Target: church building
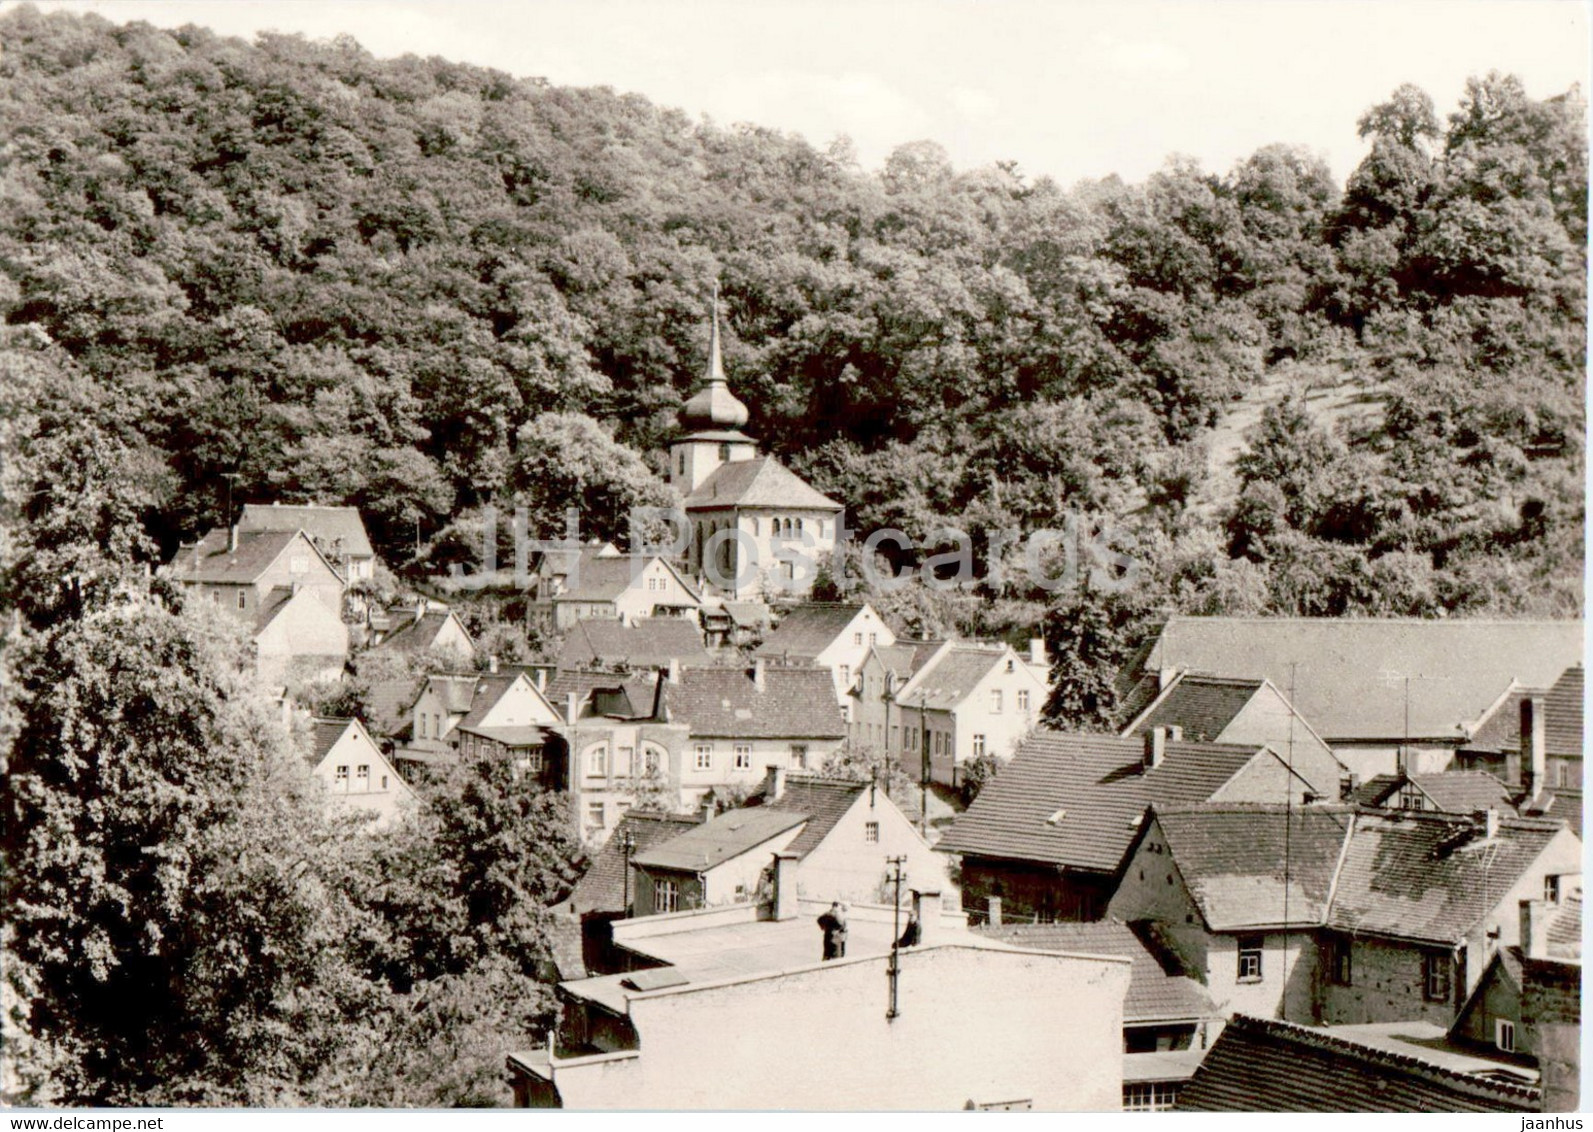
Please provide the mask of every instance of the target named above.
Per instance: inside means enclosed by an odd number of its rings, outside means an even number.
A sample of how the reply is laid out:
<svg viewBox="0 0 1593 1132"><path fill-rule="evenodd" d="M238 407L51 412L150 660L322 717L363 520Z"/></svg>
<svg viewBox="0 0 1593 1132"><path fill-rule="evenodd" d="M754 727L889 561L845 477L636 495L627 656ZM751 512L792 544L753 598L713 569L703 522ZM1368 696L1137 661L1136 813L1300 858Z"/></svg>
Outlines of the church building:
<svg viewBox="0 0 1593 1132"><path fill-rule="evenodd" d="M811 590L818 568L832 556L843 506L821 494L770 456L760 455L755 440L741 431L749 417L748 408L730 392L722 363L716 294L713 307L709 359L701 388L684 404L679 415L680 434L671 446L671 484L684 499L683 508L690 527L687 573L703 579L707 591L731 600L755 600L768 596L800 597Z"/></svg>

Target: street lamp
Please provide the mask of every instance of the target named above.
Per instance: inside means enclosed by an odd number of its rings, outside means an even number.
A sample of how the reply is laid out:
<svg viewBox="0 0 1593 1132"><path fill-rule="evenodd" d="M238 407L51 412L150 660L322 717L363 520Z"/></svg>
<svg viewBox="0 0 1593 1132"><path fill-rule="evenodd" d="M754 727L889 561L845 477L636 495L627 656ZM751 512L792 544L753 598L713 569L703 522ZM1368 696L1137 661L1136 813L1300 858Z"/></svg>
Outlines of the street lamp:
<svg viewBox="0 0 1593 1132"><path fill-rule="evenodd" d="M624 894L622 910L626 918L631 915L630 901L630 861L636 845L634 835L630 829L626 828L622 832L620 845L622 849L624 862L623 889Z"/></svg>

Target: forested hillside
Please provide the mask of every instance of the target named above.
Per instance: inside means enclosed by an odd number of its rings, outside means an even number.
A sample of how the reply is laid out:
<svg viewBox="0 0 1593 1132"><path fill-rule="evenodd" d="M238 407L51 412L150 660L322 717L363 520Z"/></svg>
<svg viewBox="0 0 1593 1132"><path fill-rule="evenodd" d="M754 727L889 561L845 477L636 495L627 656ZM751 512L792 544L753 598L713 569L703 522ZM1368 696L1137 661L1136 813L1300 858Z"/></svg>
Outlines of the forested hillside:
<svg viewBox="0 0 1593 1132"><path fill-rule="evenodd" d="M550 451L590 466L570 492L608 477L610 502L657 496L648 466L703 361L705 301L716 276L726 297L726 364L765 445L851 507L854 526L1034 528L1073 512L1113 523L1118 543L1154 566L1155 602L1203 610L1433 615L1445 611L1571 615L1580 605L1586 168L1580 95L1534 102L1512 77L1472 80L1446 121L1426 94L1405 86L1360 121L1371 152L1342 188L1309 152L1271 145L1222 174L1175 161L1140 186L1111 179L1065 188L1006 166L956 173L933 143L904 144L877 174L858 169L843 139L826 149L755 126L719 127L608 89L565 89L437 59L376 60L354 44L265 35L252 45L191 27L170 31L19 9L0 20L5 165L0 254L14 432L30 435L55 412L112 440L59 439L24 476L99 484L164 552L223 517L229 476L237 498L355 502L395 563L482 503L531 502L536 525L552 530L568 495L542 482ZM1269 414L1238 467L1239 499L1188 514L1205 472L1204 432L1271 367L1286 367L1291 388L1365 386L1380 405L1363 434L1329 428L1294 394Z"/></svg>

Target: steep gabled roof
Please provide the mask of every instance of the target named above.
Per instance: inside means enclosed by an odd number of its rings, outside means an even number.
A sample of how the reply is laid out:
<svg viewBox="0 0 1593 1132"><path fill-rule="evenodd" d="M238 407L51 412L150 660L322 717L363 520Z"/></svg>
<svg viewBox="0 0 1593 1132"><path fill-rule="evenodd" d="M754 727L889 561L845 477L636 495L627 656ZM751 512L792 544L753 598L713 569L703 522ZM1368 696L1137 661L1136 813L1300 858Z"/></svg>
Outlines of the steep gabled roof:
<svg viewBox="0 0 1593 1132"><path fill-rule="evenodd" d="M866 790L870 788L868 783L816 776L787 774L784 789L778 799L768 800L763 789L748 799L747 806L807 815L810 820L788 850L804 858L825 839Z"/></svg>
<svg viewBox="0 0 1593 1132"><path fill-rule="evenodd" d="M480 678L474 674L440 674L427 677L427 686L443 703L446 711L452 714L469 713L474 701Z"/></svg>
<svg viewBox="0 0 1593 1132"><path fill-rule="evenodd" d="M692 737L717 738L761 738L820 739L845 737L845 726L831 674L823 668L770 667L764 672L762 690L758 688L753 673L745 669L708 668L682 670L679 683L668 686L666 696L671 719L686 723Z"/></svg>
<svg viewBox="0 0 1593 1132"><path fill-rule="evenodd" d="M1545 918L1545 925L1547 958L1580 962L1582 933L1582 894L1572 893L1562 897L1559 903L1550 908Z"/></svg>
<svg viewBox="0 0 1593 1132"><path fill-rule="evenodd" d="M1124 735L1141 735L1157 727L1181 726L1185 738L1197 741L1215 741L1262 689L1265 682L1258 678L1237 678L1184 674L1173 681L1149 707L1141 712L1124 729Z"/></svg>
<svg viewBox="0 0 1593 1132"><path fill-rule="evenodd" d="M733 810L657 844L631 858L638 865L661 869L692 871L704 871L757 848L764 843L806 822L808 814L760 808Z"/></svg>
<svg viewBox="0 0 1593 1132"><path fill-rule="evenodd" d="M374 681L370 686L365 699L365 705L372 730L378 734L391 735L408 722L407 715L417 700L427 681L425 676L405 676Z"/></svg>
<svg viewBox="0 0 1593 1132"><path fill-rule="evenodd" d="M583 555L578 573L569 589L553 598L554 602L602 602L611 601L639 585L645 569L654 561L661 562L675 578L693 603L700 603L701 597L697 590L666 561L655 556L587 557Z"/></svg>
<svg viewBox="0 0 1593 1132"><path fill-rule="evenodd" d="M228 550L229 534L225 528L211 529L195 546L180 550L173 562L173 571L181 580L217 584L254 584L299 535L300 531L255 531L238 533L236 549Z"/></svg>
<svg viewBox="0 0 1593 1132"><path fill-rule="evenodd" d="M523 676L520 672L477 675L472 693L469 710L458 725L462 729L479 730L486 715ZM525 683L535 693L535 687L526 676Z"/></svg>
<svg viewBox="0 0 1593 1132"><path fill-rule="evenodd" d="M320 764L333 747L349 730L355 721L347 718L336 719L324 718L316 718L312 723L310 757L312 767Z"/></svg>
<svg viewBox="0 0 1593 1132"><path fill-rule="evenodd" d="M396 626L372 651L390 651L416 653L427 651L436 647L438 636L450 621L458 622L461 631L469 641L469 634L452 610L433 611L429 610L417 617L413 609L406 609L392 614Z"/></svg>
<svg viewBox="0 0 1593 1132"><path fill-rule="evenodd" d="M624 817L592 860L586 872L574 886L568 901L569 908L578 916L590 913L615 913L624 911L625 887L625 836L629 835L633 843L632 855L643 852L700 824L699 815L658 814L631 810Z"/></svg>
<svg viewBox="0 0 1593 1132"><path fill-rule="evenodd" d="M1397 796L1406 782L1411 783L1425 796L1433 810L1456 815L1468 815L1491 807L1503 813L1515 813L1508 789L1493 775L1484 771L1444 771L1439 773L1407 775L1397 774L1376 776L1355 789L1350 800L1357 804L1380 807L1397 802Z"/></svg>
<svg viewBox="0 0 1593 1132"><path fill-rule="evenodd" d="M1520 706L1523 699L1538 694L1544 699L1545 753L1553 756L1581 758L1583 751L1584 706L1584 676L1582 664L1569 667L1547 691L1536 692L1520 688L1504 698L1478 729L1466 746L1471 750L1513 752L1520 748Z"/></svg>
<svg viewBox="0 0 1593 1132"><path fill-rule="evenodd" d="M935 848L954 853L1046 863L1115 873L1138 829L1138 820L1148 806L1166 807L1205 801L1255 757L1261 748L1185 742L1167 742L1162 763L1147 770L1142 740L1103 735L1040 732L1030 736L992 782L985 786L970 808L956 818Z"/></svg>
<svg viewBox="0 0 1593 1132"><path fill-rule="evenodd" d="M896 701L904 706L921 707L931 710L951 710L962 704L980 682L1004 659L1011 659L1011 654L1005 648L970 645L955 645L938 653L914 674L910 680L897 691Z"/></svg>
<svg viewBox="0 0 1593 1132"><path fill-rule="evenodd" d="M269 531L290 533L301 530L327 554L335 552L361 558L375 555L358 509L350 506L288 505L246 504L238 520L239 531Z"/></svg>
<svg viewBox="0 0 1593 1132"><path fill-rule="evenodd" d="M1487 839L1482 821L1445 814L1407 811L1361 811L1356 818L1354 834L1347 845L1327 925L1342 931L1446 944L1458 943L1498 904L1564 827L1560 822L1518 818L1499 818L1497 837Z"/></svg>
<svg viewBox="0 0 1593 1132"><path fill-rule="evenodd" d="M1130 959L1131 965L1130 985L1124 1004L1124 1024L1129 1026L1216 1018L1220 1015L1202 984L1180 962L1175 955L1141 935L1134 926L1119 921L1108 920L1096 922L985 926L974 929L978 935L1026 949L1104 955Z"/></svg>
<svg viewBox="0 0 1593 1132"><path fill-rule="evenodd" d="M871 651L877 656L884 670L904 680L917 672L947 642L943 640L911 640L899 638L893 645L873 645Z"/></svg>
<svg viewBox="0 0 1593 1132"><path fill-rule="evenodd" d="M637 668L664 668L673 660L685 666L707 667L714 663L696 626L684 617L639 618L633 626L609 619L587 619L576 622L567 636L558 661L559 669L578 669L594 664L627 666Z"/></svg>
<svg viewBox="0 0 1593 1132"><path fill-rule="evenodd" d="M1156 809L1157 821L1177 869L1211 931L1232 931L1281 925L1321 925L1326 919L1335 874L1354 820L1353 808L1337 806L1224 805Z"/></svg>
<svg viewBox="0 0 1593 1132"><path fill-rule="evenodd" d="M1441 1067L1416 1056L1377 1048L1314 1028L1238 1014L1232 1018L1176 1102L1177 1111L1240 1112L1538 1112L1541 1106L1540 1091L1532 1087Z"/></svg>
<svg viewBox="0 0 1593 1132"><path fill-rule="evenodd" d="M783 657L795 660L812 660L833 644L867 606L861 603L808 603L796 606L783 617L776 628L764 640L753 655L767 657Z"/></svg>
<svg viewBox="0 0 1593 1132"><path fill-rule="evenodd" d="M824 496L771 456L720 464L685 500L684 507L687 511L736 506L783 508L795 510L843 510L842 505Z"/></svg>
<svg viewBox="0 0 1593 1132"><path fill-rule="evenodd" d="M1138 673L1123 673L1126 688L1138 678L1173 668L1226 677L1270 679L1276 688L1291 689L1295 706L1326 740L1423 738L1457 740L1496 703L1513 681L1526 686L1546 686L1582 659L1583 626L1580 621L1538 621L1184 617L1171 617L1148 650L1137 655ZM1409 684L1409 728L1406 722L1406 680Z"/></svg>

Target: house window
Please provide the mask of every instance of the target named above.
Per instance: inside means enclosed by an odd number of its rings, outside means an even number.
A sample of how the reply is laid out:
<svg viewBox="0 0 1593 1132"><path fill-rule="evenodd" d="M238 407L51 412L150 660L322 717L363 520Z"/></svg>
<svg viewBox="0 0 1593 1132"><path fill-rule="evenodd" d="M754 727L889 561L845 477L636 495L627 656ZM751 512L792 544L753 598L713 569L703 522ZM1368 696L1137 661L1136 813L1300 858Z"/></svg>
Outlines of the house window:
<svg viewBox="0 0 1593 1132"><path fill-rule="evenodd" d="M991 712L997 714L1002 713L1003 709L1003 691L1000 689L991 689Z"/></svg>
<svg viewBox="0 0 1593 1132"><path fill-rule="evenodd" d="M1325 967L1328 980L1337 985L1352 986L1351 941L1341 937L1330 937L1325 944Z"/></svg>
<svg viewBox="0 0 1593 1132"><path fill-rule="evenodd" d="M607 772L607 745L600 745L588 751L587 760L587 775L597 777L605 776Z"/></svg>
<svg viewBox="0 0 1593 1132"><path fill-rule="evenodd" d="M222 594L220 590L211 590L211 596L214 604L218 606L222 604Z"/></svg>
<svg viewBox="0 0 1593 1132"><path fill-rule="evenodd" d="M843 688L850 688L851 684L851 673L850 666L846 665L840 665L839 670L840 679Z"/></svg>
<svg viewBox="0 0 1593 1132"><path fill-rule="evenodd" d="M1126 1083L1123 1087L1123 1112L1170 1111L1175 1105L1181 1090L1181 1082L1147 1082L1143 1083Z"/></svg>
<svg viewBox="0 0 1593 1132"><path fill-rule="evenodd" d="M751 769L751 746L747 744L736 744L734 748L734 769Z"/></svg>
<svg viewBox="0 0 1593 1132"><path fill-rule="evenodd" d="M238 609L243 610L247 608L247 590L240 589L237 595L237 605Z"/></svg>
<svg viewBox="0 0 1593 1132"><path fill-rule="evenodd" d="M808 763L808 747L804 744L792 744L790 748L790 768L801 770L807 769Z"/></svg>
<svg viewBox="0 0 1593 1132"><path fill-rule="evenodd" d="M1024 689L1017 692L1017 705L1019 712L1026 712L1030 710L1031 703L1029 690Z"/></svg>
<svg viewBox="0 0 1593 1132"><path fill-rule="evenodd" d="M719 458L720 462L725 463L729 462L731 457L731 451L729 443L721 443L719 446Z"/></svg>
<svg viewBox="0 0 1593 1132"><path fill-rule="evenodd" d="M1441 952L1430 952L1423 955L1423 974L1424 998L1429 1001L1438 1002L1446 1002L1450 997L1450 973L1451 959L1449 955Z"/></svg>
<svg viewBox="0 0 1593 1132"><path fill-rule="evenodd" d="M602 801L588 803L586 813L586 824L590 830L601 830L605 824L605 809Z"/></svg>
<svg viewBox="0 0 1593 1132"><path fill-rule="evenodd" d="M661 768L660 752L655 748L644 748L644 762L645 774L654 775L659 773Z"/></svg>
<svg viewBox="0 0 1593 1132"><path fill-rule="evenodd" d="M986 738L984 734L974 734L972 738L972 749L973 757L978 758L983 757L986 753Z"/></svg>
<svg viewBox="0 0 1593 1132"><path fill-rule="evenodd" d="M864 828L865 842L872 844L879 842L879 822L866 822Z"/></svg>
<svg viewBox="0 0 1593 1132"><path fill-rule="evenodd" d="M870 646L874 646L877 642L877 633L871 633L868 634L868 642Z"/></svg>
<svg viewBox="0 0 1593 1132"><path fill-rule="evenodd" d="M362 791L368 791L370 782L370 768L368 764L360 764L356 770L356 783L358 788Z"/></svg>
<svg viewBox="0 0 1593 1132"><path fill-rule="evenodd" d="M1424 810L1424 798L1420 791L1412 784L1407 783L1400 791L1400 808L1404 810L1419 811Z"/></svg>
<svg viewBox="0 0 1593 1132"><path fill-rule="evenodd" d="M1551 903L1558 903L1560 896L1560 876L1550 875L1544 878L1544 900Z"/></svg>
<svg viewBox="0 0 1593 1132"><path fill-rule="evenodd" d="M863 636L861 632L853 633L854 646L860 646L863 644Z"/></svg>
<svg viewBox="0 0 1593 1132"><path fill-rule="evenodd" d="M1559 788L1566 789L1575 788L1572 779L1572 763L1565 761L1556 763L1556 784Z"/></svg>
<svg viewBox="0 0 1593 1132"><path fill-rule="evenodd" d="M711 770L713 763L713 750L711 745L699 744L694 747L694 765L696 770L702 771Z"/></svg>
<svg viewBox="0 0 1593 1132"><path fill-rule="evenodd" d="M1262 978L1263 941L1261 936L1241 936L1238 941L1237 978L1239 982L1259 982Z"/></svg>
<svg viewBox="0 0 1593 1132"><path fill-rule="evenodd" d="M677 881L671 880L654 879L653 884L653 891L654 895L653 904L655 913L670 913L678 910L679 902L679 894Z"/></svg>
<svg viewBox="0 0 1593 1132"><path fill-rule="evenodd" d="M346 790L348 785L349 775L349 767L346 765L338 765L335 770L335 782L338 787Z"/></svg>
<svg viewBox="0 0 1593 1132"><path fill-rule="evenodd" d="M1502 1052L1512 1053L1516 1051L1515 1032L1515 1022L1505 1019L1496 1019L1495 1045Z"/></svg>
<svg viewBox="0 0 1593 1132"><path fill-rule="evenodd" d="M386 775L382 775L380 781L382 790L385 791L389 788L389 777Z"/></svg>

